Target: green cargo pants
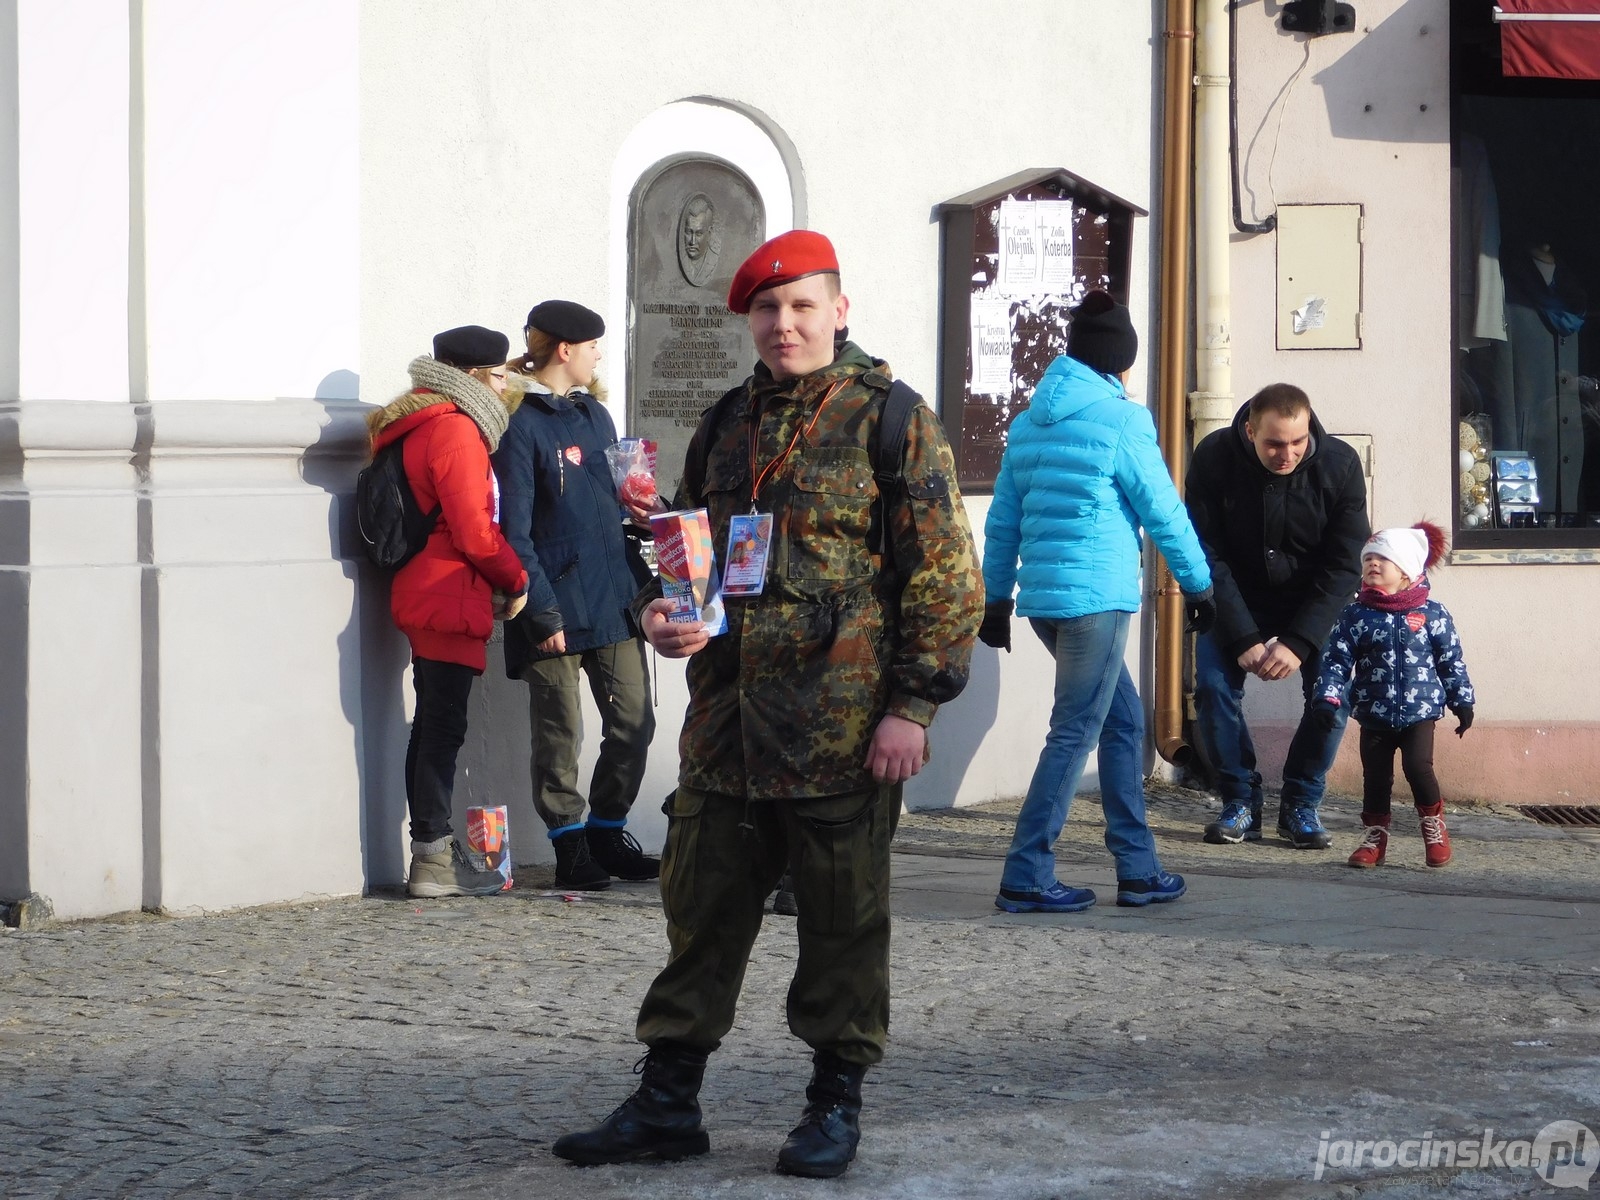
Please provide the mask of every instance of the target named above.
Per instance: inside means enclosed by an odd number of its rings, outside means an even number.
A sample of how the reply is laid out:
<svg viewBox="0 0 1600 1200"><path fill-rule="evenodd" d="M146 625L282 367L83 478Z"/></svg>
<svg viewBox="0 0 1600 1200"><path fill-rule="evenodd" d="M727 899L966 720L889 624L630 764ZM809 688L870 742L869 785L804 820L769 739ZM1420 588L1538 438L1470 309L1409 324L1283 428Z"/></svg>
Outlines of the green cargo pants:
<svg viewBox="0 0 1600 1200"><path fill-rule="evenodd" d="M789 1030L812 1047L859 1065L874 1065L883 1059L889 1017L890 845L901 807L901 786L883 786L866 792L824 798L748 803L744 798L680 787L670 802L668 836L662 858L661 885L671 951L670 961L652 984L640 1009L636 1036L648 1046L669 1040L706 1053L714 1051L731 1026L753 943L762 922L765 902L786 868L790 869L798 908L799 955L786 1002Z"/></svg>
<svg viewBox="0 0 1600 1200"><path fill-rule="evenodd" d="M529 686L533 803L538 814L550 831L573 826L583 821L585 802L579 787L579 759L584 737L580 678L585 675L602 723L601 740L588 795L590 815L600 820L620 822L627 820L644 776L648 752L655 729L644 640L631 640L535 661L522 673Z"/></svg>

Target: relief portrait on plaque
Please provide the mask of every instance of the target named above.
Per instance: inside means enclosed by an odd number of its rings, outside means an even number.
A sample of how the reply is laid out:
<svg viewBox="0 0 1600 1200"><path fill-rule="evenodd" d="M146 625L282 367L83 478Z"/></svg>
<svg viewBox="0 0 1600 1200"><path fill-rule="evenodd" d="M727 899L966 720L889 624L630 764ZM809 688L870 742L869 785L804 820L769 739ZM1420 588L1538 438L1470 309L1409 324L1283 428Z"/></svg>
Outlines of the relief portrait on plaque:
<svg viewBox="0 0 1600 1200"><path fill-rule="evenodd" d="M703 287L715 274L721 251L722 237L717 227L715 206L705 193L695 193L684 204L679 220L678 253L680 267L686 280L694 287Z"/></svg>
<svg viewBox="0 0 1600 1200"><path fill-rule="evenodd" d="M748 375L757 359L747 321L728 310L725 297L734 271L746 256L766 239L766 217L759 193L748 177L724 161L704 156L667 160L639 180L630 205L627 433L658 442L657 488L666 497L675 493L688 444L704 412Z"/></svg>

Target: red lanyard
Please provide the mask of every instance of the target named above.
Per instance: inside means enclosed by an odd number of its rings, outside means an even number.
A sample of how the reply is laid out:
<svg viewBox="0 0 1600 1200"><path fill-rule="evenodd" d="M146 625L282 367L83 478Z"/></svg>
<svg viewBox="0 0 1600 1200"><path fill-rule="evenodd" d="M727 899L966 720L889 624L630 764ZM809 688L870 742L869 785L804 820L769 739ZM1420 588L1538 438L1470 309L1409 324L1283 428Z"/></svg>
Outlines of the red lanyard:
<svg viewBox="0 0 1600 1200"><path fill-rule="evenodd" d="M783 465L794 449L803 434L809 436L827 402L847 383L849 379L841 379L832 384L820 399L812 416L803 428L798 425L787 447L758 472L757 467L757 446L761 413L759 404L752 415L749 438L752 485L752 510L762 487L770 475Z"/></svg>

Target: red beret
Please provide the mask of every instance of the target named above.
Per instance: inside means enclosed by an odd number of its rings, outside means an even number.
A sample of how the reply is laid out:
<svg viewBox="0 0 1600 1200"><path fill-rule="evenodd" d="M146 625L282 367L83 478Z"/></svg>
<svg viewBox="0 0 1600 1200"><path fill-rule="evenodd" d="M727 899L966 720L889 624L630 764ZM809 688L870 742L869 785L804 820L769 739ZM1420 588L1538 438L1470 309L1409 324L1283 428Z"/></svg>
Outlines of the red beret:
<svg viewBox="0 0 1600 1200"><path fill-rule="evenodd" d="M753 297L759 292L812 274L840 271L833 245L824 235L811 230L792 230L771 239L755 250L739 267L731 282L728 295L728 307L733 313L748 314Z"/></svg>

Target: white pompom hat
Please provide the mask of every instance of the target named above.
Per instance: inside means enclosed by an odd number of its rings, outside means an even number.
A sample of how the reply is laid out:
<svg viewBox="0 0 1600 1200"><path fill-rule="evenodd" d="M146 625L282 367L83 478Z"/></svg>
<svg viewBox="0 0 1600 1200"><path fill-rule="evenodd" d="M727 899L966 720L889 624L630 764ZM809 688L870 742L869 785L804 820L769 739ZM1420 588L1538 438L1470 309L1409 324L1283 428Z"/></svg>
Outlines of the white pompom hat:
<svg viewBox="0 0 1600 1200"><path fill-rule="evenodd" d="M1376 554L1391 561L1411 580L1416 581L1443 557L1445 542L1443 531L1427 522L1422 522L1415 526L1383 529L1374 534L1363 547L1361 553L1363 558L1369 554Z"/></svg>

